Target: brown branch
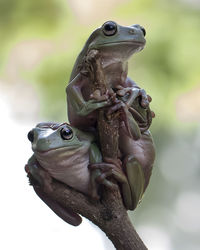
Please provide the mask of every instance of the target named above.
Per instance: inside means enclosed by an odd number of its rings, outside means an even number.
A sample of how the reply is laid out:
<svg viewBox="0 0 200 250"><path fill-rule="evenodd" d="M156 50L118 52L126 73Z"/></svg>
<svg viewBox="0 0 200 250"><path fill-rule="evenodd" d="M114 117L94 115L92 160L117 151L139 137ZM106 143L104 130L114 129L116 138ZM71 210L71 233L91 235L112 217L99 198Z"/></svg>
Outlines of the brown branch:
<svg viewBox="0 0 200 250"><path fill-rule="evenodd" d="M113 243L117 250L145 250L147 249L135 230L132 225L122 202L121 197L119 190L117 191L103 190L102 197L100 201L95 201L86 196L63 184L54 180L52 184L53 191L47 193L49 197L55 200L59 203L65 208L70 209L75 212L85 217L91 221L99 227L107 236Z"/></svg>

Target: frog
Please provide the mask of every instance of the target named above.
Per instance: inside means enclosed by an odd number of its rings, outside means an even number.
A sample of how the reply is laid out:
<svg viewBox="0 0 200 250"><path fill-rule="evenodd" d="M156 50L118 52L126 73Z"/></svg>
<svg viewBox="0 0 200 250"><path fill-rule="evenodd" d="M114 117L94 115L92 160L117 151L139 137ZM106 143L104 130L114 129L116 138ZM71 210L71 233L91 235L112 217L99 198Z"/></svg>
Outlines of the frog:
<svg viewBox="0 0 200 250"><path fill-rule="evenodd" d="M139 96L141 97L140 103L142 107L146 108L149 104L149 100L145 90L140 88L128 75L128 60L133 54L142 50L146 43L145 37L146 33L145 29L140 25L137 24L129 26L122 26L113 21L107 21L100 27L95 30L89 37L82 50L77 58L72 70L68 86L66 88L68 115L70 124L80 129L87 131L92 131L96 129L97 115L97 111L101 108L111 106L109 113L114 112L122 107L123 107L123 101L120 101L120 105L112 102L113 92L120 95L123 87L123 95L126 93L131 93L130 98L126 101L126 106L130 107L135 99ZM109 92L108 94L100 94L96 99L94 94L95 90L94 83L89 72L87 65L88 64L87 60L88 54L93 50L97 50L101 58L101 64Z"/></svg>
<svg viewBox="0 0 200 250"><path fill-rule="evenodd" d="M76 128L66 123L43 122L36 125L28 134L28 138L32 145L33 154L26 165L25 169L37 195L60 217L69 224L76 226L81 223L81 217L77 214L70 210L66 210L54 200L50 199L48 193L53 191L52 184L53 179L55 179L94 199L99 199L98 190L98 186L101 184L113 189L117 188L109 180L97 179L102 174L97 170L91 172L88 168L88 165L101 163L103 165L101 153L95 141L95 136L91 133L83 132ZM105 165L110 166L113 164L105 163Z"/></svg>
<svg viewBox="0 0 200 250"><path fill-rule="evenodd" d="M90 166L90 169L97 170L97 169L101 171L101 177L102 181L108 178L113 177L117 181L120 186L122 191L122 195L125 207L129 210L135 210L138 204L140 203L149 183L155 159L155 147L153 139L149 127L151 125L152 117L151 110L148 108L145 109L139 105L139 102L136 97L135 105L126 110L126 114L128 119L129 124L133 131L131 136L127 133L125 124L122 119L119 129L119 158L122 163L122 172L116 171L116 166L112 165L94 164ZM124 99L124 102L128 97L126 96L119 96ZM110 162L111 159L106 158L106 162ZM127 181L129 186L127 188ZM125 179L124 174L126 177Z"/></svg>
<svg viewBox="0 0 200 250"><path fill-rule="evenodd" d="M53 191L51 183L53 179L57 180L94 199L100 199L98 192L99 185L103 185L112 190L116 190L117 186L109 178L110 175L116 179L120 185L123 202L126 209L135 209L140 199L143 191L144 179L144 175L141 167L137 168L137 166L133 168L131 160L129 163L128 168L129 170L127 176L122 169L120 160L105 159L106 162L103 162L102 156L95 138L94 134L77 129L66 123L60 123L46 122L37 124L35 128L28 133L28 138L32 145L33 154L26 165L25 169L37 195L60 217L69 224L76 226L81 223L81 217L69 209L69 211L64 208L54 200L53 200L48 197L48 193ZM130 174L131 178L127 178Z"/></svg>
<svg viewBox="0 0 200 250"><path fill-rule="evenodd" d="M90 169L100 169L102 172L102 179L106 179L111 176L115 177L121 187L124 199L125 207L130 210L134 210L141 199L148 185L155 157L155 150L153 140L151 134L148 130L151 124L154 113L150 110L149 105L151 101L151 97L132 80L128 76L128 60L133 54L142 50L146 43L145 37L146 33L145 29L141 25L122 26L113 21L109 21L104 23L101 27L97 29L91 34L76 61L71 74L69 83L66 89L69 121L74 126L86 131L90 130L93 131L97 130L97 120L98 110L106 107L108 115L120 109L123 109L123 118L121 122L119 134L119 146L121 155L119 157L123 164L123 171L126 175L126 179L113 168L108 168L107 166L93 165ZM87 69L87 60L88 54L93 50L97 50L101 57L101 64L106 83L108 87L108 93L102 95L95 90L93 79ZM127 133L127 123L131 132ZM128 179L129 189L127 186L127 178Z"/></svg>

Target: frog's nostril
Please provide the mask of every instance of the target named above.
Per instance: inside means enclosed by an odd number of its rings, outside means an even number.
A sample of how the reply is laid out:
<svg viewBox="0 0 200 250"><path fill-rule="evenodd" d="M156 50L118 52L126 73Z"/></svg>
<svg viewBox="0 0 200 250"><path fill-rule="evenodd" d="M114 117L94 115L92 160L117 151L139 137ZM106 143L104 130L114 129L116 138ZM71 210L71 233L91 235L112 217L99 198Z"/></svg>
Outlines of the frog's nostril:
<svg viewBox="0 0 200 250"><path fill-rule="evenodd" d="M32 129L28 134L27 136L29 141L32 142L34 141L34 133Z"/></svg>
<svg viewBox="0 0 200 250"><path fill-rule="evenodd" d="M142 27L141 28L142 31L145 37L146 34L146 30Z"/></svg>

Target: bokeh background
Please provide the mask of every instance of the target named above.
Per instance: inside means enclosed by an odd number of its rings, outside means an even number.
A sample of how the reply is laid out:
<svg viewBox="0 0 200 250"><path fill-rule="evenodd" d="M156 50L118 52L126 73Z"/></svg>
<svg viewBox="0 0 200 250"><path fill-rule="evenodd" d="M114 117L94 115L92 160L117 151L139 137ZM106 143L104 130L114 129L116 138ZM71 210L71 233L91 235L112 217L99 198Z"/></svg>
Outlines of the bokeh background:
<svg viewBox="0 0 200 250"><path fill-rule="evenodd" d="M68 225L52 213L37 197L29 186L23 167L31 154L30 144L26 137L27 132L39 121L66 121L66 101L65 90L73 64L88 37L93 30L108 20L113 20L122 25L140 24L146 28L147 33L146 37L147 41L146 48L141 52L132 57L129 64L129 75L133 79L152 96L153 100L151 107L156 114L151 130L154 137L157 151L157 158L151 181L143 201L135 211L130 213L131 219L140 235L150 250L200 250L200 125L200 79L199 75L200 67L200 0L52 0L0 0L0 99L1 121L0 125L1 171L1 220L2 238L0 243L2 250L15 249L68 249L73 250L80 249L113 250L113 246L105 237L103 233L85 219L78 229Z"/></svg>

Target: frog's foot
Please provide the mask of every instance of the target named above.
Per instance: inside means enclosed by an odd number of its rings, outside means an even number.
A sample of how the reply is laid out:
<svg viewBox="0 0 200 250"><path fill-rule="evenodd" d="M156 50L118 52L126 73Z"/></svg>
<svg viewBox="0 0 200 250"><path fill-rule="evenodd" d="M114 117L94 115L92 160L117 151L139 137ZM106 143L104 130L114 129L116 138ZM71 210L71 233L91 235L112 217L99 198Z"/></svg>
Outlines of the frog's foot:
<svg viewBox="0 0 200 250"><path fill-rule="evenodd" d="M141 166L137 160L132 156L128 156L124 159L123 164L124 162L124 167L126 171L127 178L130 186L131 192L132 202L131 207L127 207L129 208L127 209L134 210L140 201L142 197L144 190L144 186L145 180L143 171Z"/></svg>
<svg viewBox="0 0 200 250"><path fill-rule="evenodd" d="M103 97L101 101L95 100L96 99L91 99L83 104L82 107L81 107L77 110L77 114L81 116L85 116L96 110L104 107L108 107L110 105L110 101L108 100L104 100L105 98Z"/></svg>
<svg viewBox="0 0 200 250"><path fill-rule="evenodd" d="M121 169L122 164L120 160L118 159L114 159L106 157L105 157L103 162L91 164L90 163L88 167L92 172L92 177L91 179L94 187L96 183L97 186L97 183L105 186L112 190L116 190L117 189L117 185L112 182L111 181L106 179L106 175L104 175L104 173L109 171L114 168ZM93 188L92 190L96 190L97 189Z"/></svg>
<svg viewBox="0 0 200 250"><path fill-rule="evenodd" d="M106 92L106 93L102 95L100 89L96 89L90 96L91 101L92 100L95 100L96 102L107 101L109 99L108 92Z"/></svg>
<svg viewBox="0 0 200 250"><path fill-rule="evenodd" d="M151 100L151 97L147 95L145 90L143 89L138 88L134 87L124 87L120 85L117 85L116 87L117 91L116 94L122 97L127 94L129 94L128 100L126 102L127 106L130 107L136 98L139 96L141 97L141 99L140 103L143 108L147 108L148 107Z"/></svg>
<svg viewBox="0 0 200 250"><path fill-rule="evenodd" d="M48 172L43 169L37 164L29 165L28 164L25 166L25 170L27 173L28 179L29 177L30 184L34 186L34 187L38 187L43 189L45 193L46 192L52 192L53 190L51 183L52 183L52 178L49 174Z"/></svg>
<svg viewBox="0 0 200 250"><path fill-rule="evenodd" d="M126 104L119 100L118 100L115 104L110 107L107 108L107 110L106 115L108 120L109 120L111 116L110 115L115 112L115 111L120 110L120 117L119 117L121 122L123 122L122 124L126 125L125 126L125 132L127 135L128 136L133 139L136 140L140 139L141 135L139 127L137 123L131 113L129 112L128 107Z"/></svg>
<svg viewBox="0 0 200 250"><path fill-rule="evenodd" d="M123 171L121 167L121 161L116 159L109 158L105 158L103 159L109 163L101 163L93 164L89 166L92 169L99 169L101 174L96 178L96 181L100 184L106 185L104 184L107 182L110 182L106 186L112 189L114 186L116 189L116 184L114 184L110 181L107 179L109 178L113 178L119 183L121 190L123 200L124 204L127 209L131 209L132 207L131 191L130 188L127 178Z"/></svg>
<svg viewBox="0 0 200 250"><path fill-rule="evenodd" d="M34 186L34 189L36 193L40 198L43 202L45 202L48 207L56 214L62 219L66 222L74 226L77 226L81 224L82 220L82 219L78 214L74 212L70 209L67 209L62 206L57 202L49 197L42 189Z"/></svg>
<svg viewBox="0 0 200 250"><path fill-rule="evenodd" d="M106 116L109 117L109 115L110 115L119 110L126 105L120 100L118 100L116 99L115 103L111 106L107 108Z"/></svg>
<svg viewBox="0 0 200 250"><path fill-rule="evenodd" d="M96 190L98 189L98 184L103 185L112 190L116 190L117 189L117 185L112 182L111 181L106 179L106 176L104 179L104 172L108 171L108 170L112 169L113 165L112 164L104 163L96 163L94 164L90 164L88 167L91 172L91 190L90 195L94 198L98 199L99 197Z"/></svg>

